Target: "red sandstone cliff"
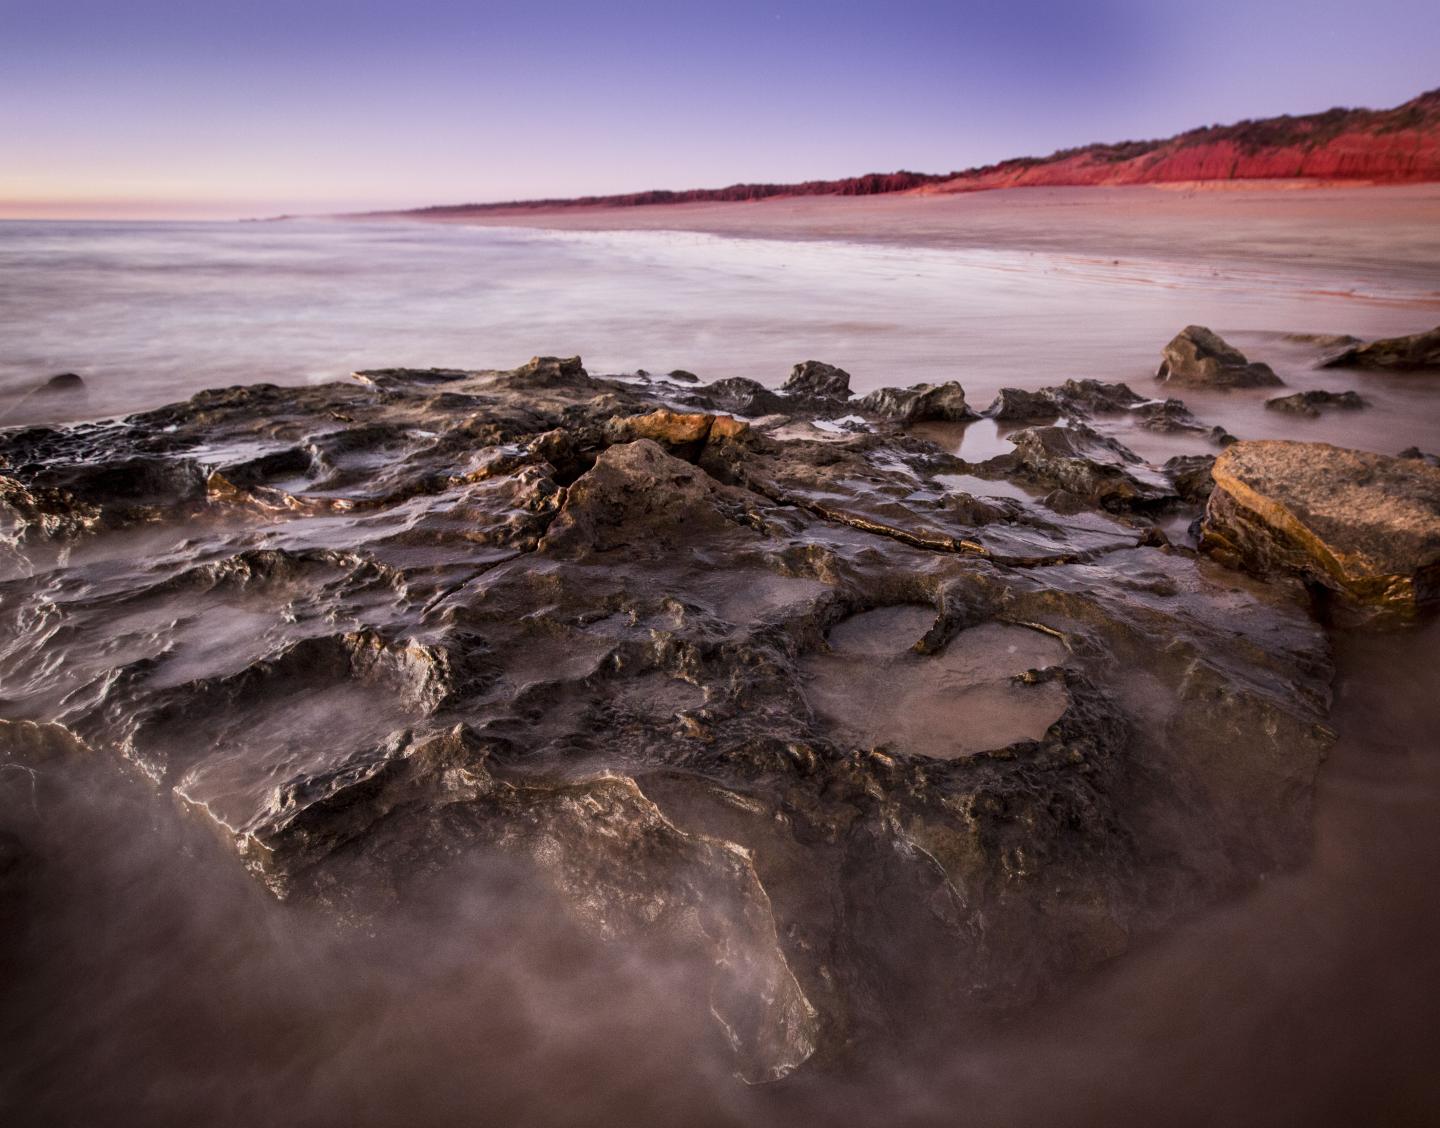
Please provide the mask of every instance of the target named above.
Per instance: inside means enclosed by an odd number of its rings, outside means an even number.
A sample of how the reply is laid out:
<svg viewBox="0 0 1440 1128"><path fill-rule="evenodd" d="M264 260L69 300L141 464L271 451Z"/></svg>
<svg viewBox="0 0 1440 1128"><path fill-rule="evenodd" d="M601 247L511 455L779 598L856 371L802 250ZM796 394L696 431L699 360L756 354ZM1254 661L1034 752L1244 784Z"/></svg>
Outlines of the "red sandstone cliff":
<svg viewBox="0 0 1440 1128"><path fill-rule="evenodd" d="M1167 140L1092 145L1039 159L1023 158L964 172L919 188L927 192L961 192L1003 187L1112 185L1267 179L1313 179L1395 183L1440 180L1440 90L1432 91L1390 111L1332 109L1321 114L1281 117L1196 129Z"/></svg>
<svg viewBox="0 0 1440 1128"><path fill-rule="evenodd" d="M1165 140L1094 144L1040 158L1019 158L986 167L947 174L927 174L904 171L798 184L738 184L719 189L657 190L624 195L439 206L399 214L445 217L487 211L754 200L779 196L884 194L897 192L952 193L1011 187L1120 185L1286 179L1394 183L1440 181L1440 92L1437 88L1391 110L1335 109L1312 115L1278 117L1196 129Z"/></svg>

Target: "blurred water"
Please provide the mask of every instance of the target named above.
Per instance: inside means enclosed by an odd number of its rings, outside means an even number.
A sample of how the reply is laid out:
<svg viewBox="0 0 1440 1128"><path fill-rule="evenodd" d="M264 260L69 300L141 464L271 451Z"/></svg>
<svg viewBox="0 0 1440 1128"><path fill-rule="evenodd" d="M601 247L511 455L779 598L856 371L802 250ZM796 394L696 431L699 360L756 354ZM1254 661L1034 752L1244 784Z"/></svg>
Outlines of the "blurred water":
<svg viewBox="0 0 1440 1128"><path fill-rule="evenodd" d="M1440 321L1440 264L1429 281L1408 270L1383 285L1272 247L1227 265L1151 258L1116 260L1022 250L888 246L839 241L754 239L665 231L586 232L423 224L298 221L282 223L0 223L0 424L99 416L156 405L208 387L263 381L287 383L339 379L358 368L392 365L510 367L535 354L579 354L598 373L685 368L707 378L740 375L778 384L794 361L814 357L848 368L858 390L923 380L960 379L981 407L1001 385L1035 387L1072 377L1118 379L1149 389L1160 347L1182 326L1196 321L1228 334L1299 386L1353 386L1354 374L1311 376L1314 350L1277 340L1283 331L1345 332L1368 336L1417 331ZM1311 426L1309 437L1396 448L1394 420L1415 419L1401 445L1435 443L1434 398L1410 381L1363 377L1386 418L1368 433L1355 417ZM1259 394L1225 398L1214 406L1238 435L1298 424L1259 413ZM61 371L78 371L89 385L86 397L23 396L46 377Z"/></svg>

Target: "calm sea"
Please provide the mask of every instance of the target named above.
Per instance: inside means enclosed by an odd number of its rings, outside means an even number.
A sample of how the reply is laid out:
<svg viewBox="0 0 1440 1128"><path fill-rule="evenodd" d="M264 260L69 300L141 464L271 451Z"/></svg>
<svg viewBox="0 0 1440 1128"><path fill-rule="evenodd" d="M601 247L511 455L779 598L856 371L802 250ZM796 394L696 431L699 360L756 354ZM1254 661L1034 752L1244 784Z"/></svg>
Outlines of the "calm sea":
<svg viewBox="0 0 1440 1128"><path fill-rule="evenodd" d="M182 398L202 388L261 381L286 383L342 379L357 368L388 366L512 367L535 354L581 355L596 372L692 370L706 379L739 374L777 384L796 360L820 358L851 370L856 389L958 378L981 407L1001 385L1035 387L1073 377L1118 379L1147 390L1162 345L1186 323L1209 324L1300 386L1352 387L1357 376L1310 373L1314 349L1282 340L1283 332L1346 332L1366 336L1416 331L1434 324L1440 278L1399 277L1383 286L1306 263L1302 256L1258 250L1252 261L1187 265L1178 247L1175 261L736 238L677 232L565 232L398 223L285 222L271 223L0 222L0 424L109 415ZM1410 443L1440 445L1438 399L1412 382L1362 377L1376 405L1366 418L1319 421L1306 436L1389 450ZM1189 398L1197 412L1245 437L1298 425L1259 410L1259 397ZM64 370L82 374L89 388L85 397L26 396L44 378Z"/></svg>

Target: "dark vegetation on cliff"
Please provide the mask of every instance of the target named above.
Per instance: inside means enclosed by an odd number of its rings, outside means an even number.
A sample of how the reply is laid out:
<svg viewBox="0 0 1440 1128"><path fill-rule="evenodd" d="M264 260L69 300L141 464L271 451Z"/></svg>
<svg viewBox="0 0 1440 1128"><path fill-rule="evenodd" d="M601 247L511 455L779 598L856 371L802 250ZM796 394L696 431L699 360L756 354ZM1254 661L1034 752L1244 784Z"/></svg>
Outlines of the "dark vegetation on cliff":
<svg viewBox="0 0 1440 1128"><path fill-rule="evenodd" d="M439 218L476 212L582 207L622 207L665 204L735 202L794 196L862 196L902 192L951 193L1006 187L1111 185L1223 180L1314 179L1394 183L1440 180L1440 91L1439 87L1391 110L1335 108L1311 115L1288 115L1197 128L1167 139L1094 144L1058 151L1046 157L1021 157L973 169L940 174L899 171L791 184L749 183L711 189L655 190L616 195L432 206L394 213Z"/></svg>

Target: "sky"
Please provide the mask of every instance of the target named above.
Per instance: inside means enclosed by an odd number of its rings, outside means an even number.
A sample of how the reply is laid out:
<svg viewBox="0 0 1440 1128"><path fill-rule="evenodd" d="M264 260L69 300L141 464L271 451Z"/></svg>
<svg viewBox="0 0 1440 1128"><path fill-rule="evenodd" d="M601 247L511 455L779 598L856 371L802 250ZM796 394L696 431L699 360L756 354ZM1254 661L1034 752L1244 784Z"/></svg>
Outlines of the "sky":
<svg viewBox="0 0 1440 1128"><path fill-rule="evenodd" d="M899 169L940 172L1097 141L1161 137L1198 125L1345 106L1391 107L1440 84L1440 4L1433 0L898 0L706 0L40 0L0 0L0 217L235 217L828 178Z"/></svg>

